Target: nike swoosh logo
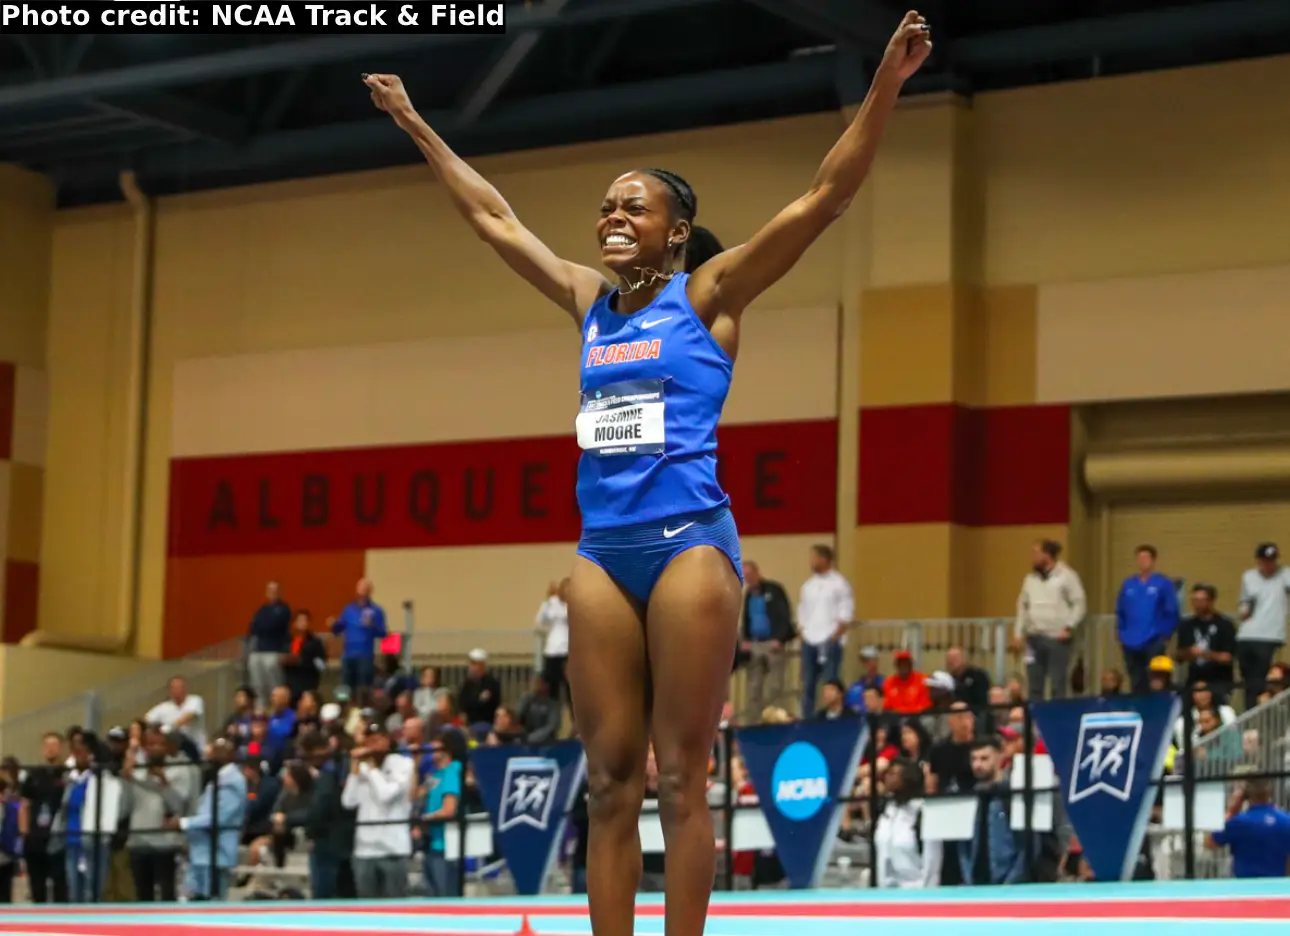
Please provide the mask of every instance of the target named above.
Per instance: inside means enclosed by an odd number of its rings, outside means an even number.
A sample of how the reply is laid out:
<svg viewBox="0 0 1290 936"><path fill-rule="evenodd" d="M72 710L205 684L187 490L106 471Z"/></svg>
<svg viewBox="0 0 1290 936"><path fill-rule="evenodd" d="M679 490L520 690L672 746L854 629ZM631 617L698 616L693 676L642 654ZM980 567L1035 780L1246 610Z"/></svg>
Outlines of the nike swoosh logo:
<svg viewBox="0 0 1290 936"><path fill-rule="evenodd" d="M694 525L693 521L681 526L675 529L665 528L663 532L664 538L672 538L678 535L690 527Z"/></svg>
<svg viewBox="0 0 1290 936"><path fill-rule="evenodd" d="M666 317L650 321L642 321L639 327L642 329L647 329L671 320L672 316Z"/></svg>

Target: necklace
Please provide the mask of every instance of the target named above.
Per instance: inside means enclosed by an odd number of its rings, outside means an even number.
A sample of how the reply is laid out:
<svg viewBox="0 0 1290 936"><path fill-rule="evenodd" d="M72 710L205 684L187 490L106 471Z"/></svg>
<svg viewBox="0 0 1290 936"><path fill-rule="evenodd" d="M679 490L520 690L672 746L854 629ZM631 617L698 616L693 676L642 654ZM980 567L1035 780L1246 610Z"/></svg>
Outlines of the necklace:
<svg viewBox="0 0 1290 936"><path fill-rule="evenodd" d="M620 277L622 283L619 288L621 294L629 294L647 286L651 285L658 281L669 281L676 275L672 272L663 273L651 268L635 268L641 273L641 280L633 284L624 277Z"/></svg>

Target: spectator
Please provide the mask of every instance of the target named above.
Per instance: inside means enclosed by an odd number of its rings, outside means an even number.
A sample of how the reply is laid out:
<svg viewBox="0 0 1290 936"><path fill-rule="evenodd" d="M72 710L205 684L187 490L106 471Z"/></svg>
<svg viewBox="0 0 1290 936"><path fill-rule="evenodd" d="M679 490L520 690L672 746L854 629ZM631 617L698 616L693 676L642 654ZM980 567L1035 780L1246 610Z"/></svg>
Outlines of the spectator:
<svg viewBox="0 0 1290 936"><path fill-rule="evenodd" d="M437 709L436 694L439 690L439 677L438 670L432 666L428 666L421 669L418 688L413 692L413 703L421 718L429 719Z"/></svg>
<svg viewBox="0 0 1290 936"><path fill-rule="evenodd" d="M1013 647L1015 651L1023 650L1031 701L1043 701L1047 687L1053 698L1066 698L1068 687L1071 642L1087 611L1086 596L1079 575L1060 559L1062 545L1052 540L1044 540L1032 546L1032 569L1024 578L1018 601Z"/></svg>
<svg viewBox="0 0 1290 936"><path fill-rule="evenodd" d="M1207 711L1213 712L1218 726L1235 723L1237 717L1233 708L1226 704L1219 703L1207 683L1202 681L1193 684L1190 688L1192 703L1192 720L1194 737L1198 738L1202 734L1199 730L1201 713ZM1182 751L1183 745L1184 719L1180 717L1177 722L1175 732L1175 745Z"/></svg>
<svg viewBox="0 0 1290 936"><path fill-rule="evenodd" d="M825 682L822 689L822 697L823 705L816 713L816 718L822 720L830 720L845 717L852 717L853 713L845 707L845 689L839 679Z"/></svg>
<svg viewBox="0 0 1290 936"><path fill-rule="evenodd" d="M387 729L392 736L399 736L405 723L410 719L414 719L418 717L417 711L413 702L413 691L405 689L397 694L394 700L393 710L386 719Z"/></svg>
<svg viewBox="0 0 1290 936"><path fill-rule="evenodd" d="M923 679L928 691L929 703L923 718L929 732L939 736L943 731L943 719L955 699L955 680L949 673L943 670L938 670Z"/></svg>
<svg viewBox="0 0 1290 936"><path fill-rule="evenodd" d="M21 868L22 845L23 802L19 777L20 768L15 762L0 769L0 904L13 904L13 881Z"/></svg>
<svg viewBox="0 0 1290 936"><path fill-rule="evenodd" d="M408 896L408 863L412 853L410 826L415 767L411 759L392 751L390 739L383 723L373 722L366 726L358 747L351 752L349 775L344 784L341 802L345 808L356 810L358 827L355 836L353 864L358 896L363 899L400 898Z"/></svg>
<svg viewBox="0 0 1290 936"><path fill-rule="evenodd" d="M282 676L281 682L289 688L292 705L296 704L304 692L318 693L322 674L326 668L327 652L322 640L311 631L311 618L309 610L299 609L294 616L291 633L279 660ZM277 683L270 685L269 690L275 687Z"/></svg>
<svg viewBox="0 0 1290 936"><path fill-rule="evenodd" d="M238 845L246 813L248 796L246 781L241 769L234 760L235 748L227 739L219 738L209 746L206 758L214 772L201 795L194 816L169 820L169 826L185 831L188 842L188 867L184 890L190 899L226 899L232 873L238 862Z"/></svg>
<svg viewBox="0 0 1290 936"><path fill-rule="evenodd" d="M894 714L918 714L930 708L931 702L930 694L926 684L926 675L914 670L912 652L902 649L893 654L896 672L885 679L883 685L884 711Z"/></svg>
<svg viewBox="0 0 1290 936"><path fill-rule="evenodd" d="M1275 543L1263 543L1256 549L1256 567L1245 572L1242 577L1239 608L1242 622L1237 635L1237 660L1245 690L1245 706L1249 709L1264 690L1267 672L1285 640L1287 613L1287 593L1290 589L1290 569L1279 564L1279 550Z"/></svg>
<svg viewBox="0 0 1290 936"><path fill-rule="evenodd" d="M949 735L932 746L928 756L930 779L929 787L932 792L939 793L965 792L973 788L978 780L973 771L973 757L976 729L975 715L965 702L956 702L951 705L948 721Z"/></svg>
<svg viewBox="0 0 1290 936"><path fill-rule="evenodd" d="M61 904L68 902L68 886L61 839L51 837L51 829L62 805L67 784L63 737L56 732L49 732L42 739L42 764L30 769L21 786L27 812L24 851L29 890L33 903L42 904L52 902Z"/></svg>
<svg viewBox="0 0 1290 936"><path fill-rule="evenodd" d="M313 786L313 772L303 763L293 762L282 769L278 793L271 805L267 827L263 835L250 843L250 861L252 865L265 863L266 853L271 855L275 867L283 867L293 842L292 830L304 825Z"/></svg>
<svg viewBox="0 0 1290 936"><path fill-rule="evenodd" d="M150 709L144 717L146 723L178 731L180 735L178 742L193 762L201 761L201 752L206 744L205 709L203 700L200 696L189 694L186 680L181 676L174 676L168 684L168 699Z"/></svg>
<svg viewBox="0 0 1290 936"><path fill-rule="evenodd" d="M523 739L523 730L508 707L504 706L499 706L496 713L492 730L488 735L487 743L493 746L504 744L517 743Z"/></svg>
<svg viewBox="0 0 1290 936"><path fill-rule="evenodd" d="M963 649L953 645L946 652L946 670L954 681L954 694L956 698L967 703L974 712L984 713L989 704L991 681L984 669L968 664Z"/></svg>
<svg viewBox="0 0 1290 936"><path fill-rule="evenodd" d="M63 840L68 895L71 903L99 902L107 883L110 858L110 837L116 832L121 798L120 781L108 772L94 770L96 739L88 733L79 733L71 746L72 769L68 777L63 800L50 835Z"/></svg>
<svg viewBox="0 0 1290 936"><path fill-rule="evenodd" d="M1001 745L996 738L983 738L973 742L971 749L971 767L975 782L975 790L979 795L975 833L970 841L957 843L963 881L975 885L994 885L1019 883L1025 881L1027 857L1023 833L1014 832L1011 827L1009 786L1001 773Z"/></svg>
<svg viewBox="0 0 1290 936"><path fill-rule="evenodd" d="M259 697L266 698L273 688L283 682L279 659L281 654L285 653L290 639L291 617L291 607L281 600L279 583L270 580L266 587L266 601L254 614L248 630L247 646L248 654L247 663L249 682Z"/></svg>
<svg viewBox="0 0 1290 936"><path fill-rule="evenodd" d="M845 698L847 706L854 712L861 714L871 710L866 705L867 690L871 688L876 690L879 699L881 699L884 678L879 669L879 654L874 646L864 646L859 655L865 672L847 690Z"/></svg>
<svg viewBox="0 0 1290 936"><path fill-rule="evenodd" d="M1174 664L1171 658L1163 654L1152 659L1148 665L1146 691L1155 692L1174 691Z"/></svg>
<svg viewBox="0 0 1290 936"><path fill-rule="evenodd" d="M1137 572L1122 583L1116 603L1117 632L1123 651L1131 692L1146 692L1149 661L1166 653L1167 644L1178 624L1178 610L1175 583L1156 570L1157 551L1154 546L1143 544L1135 550Z"/></svg>
<svg viewBox="0 0 1290 936"><path fill-rule="evenodd" d="M763 578L756 562L744 561L743 566L745 584L744 605L740 650L746 661L747 717L751 719L767 705L782 703L786 663L785 648L794 638L791 607L786 591L779 582Z"/></svg>
<svg viewBox="0 0 1290 936"><path fill-rule="evenodd" d="M833 568L834 552L828 545L818 544L811 548L810 557L811 576L801 587L798 606L798 617L801 640L801 678L802 694L800 711L803 717L814 711L818 684L838 679L847 629L854 615L854 601L851 586L843 576Z"/></svg>
<svg viewBox="0 0 1290 936"><path fill-rule="evenodd" d="M315 692L307 690L301 694L296 702L296 715L295 728L293 737L298 737L308 732L321 730L322 724L321 713L317 695Z"/></svg>
<svg viewBox="0 0 1290 936"><path fill-rule="evenodd" d="M884 784L889 798L875 824L874 839L878 868L878 886L884 888L916 889L934 887L940 883L943 850L941 841L924 841L922 835L922 803L924 780L922 771L914 762L902 757L891 761L884 777Z"/></svg>
<svg viewBox="0 0 1290 936"><path fill-rule="evenodd" d="M265 735L256 759L262 759L268 762L272 771L276 773L285 757L289 742L296 730L297 715L291 704L291 690L283 684L272 690Z"/></svg>
<svg viewBox="0 0 1290 936"><path fill-rule="evenodd" d="M341 882L354 850L356 812L344 806L342 792L343 778L349 774L347 756L340 752L333 754L329 740L322 734L312 733L299 740L302 756L313 772L314 784L302 825L311 845L309 860L311 896L318 900L331 900L341 896Z"/></svg>
<svg viewBox="0 0 1290 936"><path fill-rule="evenodd" d="M1100 693L1106 696L1124 694L1124 676L1118 669L1112 668L1108 668L1101 673L1100 682Z"/></svg>
<svg viewBox="0 0 1290 936"><path fill-rule="evenodd" d="M475 648L468 655L468 674L459 692L458 708L464 716L466 725L486 724L492 725L497 708L501 703L501 687L499 682L488 670L488 653L481 648Z"/></svg>
<svg viewBox="0 0 1290 936"><path fill-rule="evenodd" d="M1284 878L1290 868L1290 815L1274 804L1272 783L1266 778L1252 778L1238 783L1229 802L1225 827L1208 836L1207 843L1211 848L1228 847L1233 860L1233 875L1237 878Z"/></svg>
<svg viewBox="0 0 1290 936"><path fill-rule="evenodd" d="M533 676L531 691L521 698L516 715L523 729L525 743L534 745L549 744L556 740L560 730L562 719L562 709L559 702L552 698L550 688L545 677L540 674ZM492 731L492 725L488 725L488 730Z"/></svg>
<svg viewBox="0 0 1290 936"><path fill-rule="evenodd" d="M1223 723L1217 710L1210 708L1197 710L1195 717L1195 726L1193 738L1193 751L1196 759L1209 765L1211 774L1226 773L1242 759L1243 753L1241 735L1237 732L1222 732ZM1202 738L1206 740L1205 744L1201 745Z"/></svg>
<svg viewBox="0 0 1290 936"><path fill-rule="evenodd" d="M137 900L145 902L155 901L174 902L177 898L177 879L180 853L185 843L183 835L167 827L169 821L186 815L195 792L192 788L192 774L187 765L171 763L166 737L160 729L151 726L144 734L142 752L144 765L132 767L123 777L130 806L130 834L127 841ZM133 762L136 751L131 747L129 760Z"/></svg>
<svg viewBox="0 0 1290 936"><path fill-rule="evenodd" d="M1235 681L1233 664L1237 648L1236 629L1234 622L1214 609L1218 591L1211 585L1198 583L1191 588L1190 599L1193 613L1181 622L1178 633L1177 661L1188 663L1187 685L1204 682L1219 700L1226 701Z"/></svg>
<svg viewBox="0 0 1290 936"><path fill-rule="evenodd" d="M459 732L449 730L444 732L432 745L433 768L426 779L423 818L426 830L426 844L423 875L430 897L444 897L459 896L459 874L456 860L448 860L446 853L446 824L455 820L462 795L462 767L466 753L464 741Z"/></svg>
<svg viewBox="0 0 1290 936"><path fill-rule="evenodd" d="M372 600L373 585L364 577L356 584L356 599L343 610L338 618L328 619L328 626L332 633L342 637L341 682L352 690L360 693L374 684L376 643L387 635L386 615L382 607Z"/></svg>
<svg viewBox="0 0 1290 936"><path fill-rule="evenodd" d="M554 698L560 705L568 696L566 670L569 648L568 612L566 600L571 579L566 577L557 584L552 583L548 590L547 598L540 607L536 620L536 628L544 638L542 672Z"/></svg>
<svg viewBox="0 0 1290 936"><path fill-rule="evenodd" d="M278 798L284 786L277 772L265 772L266 763L259 758L249 755L240 764L246 787L246 809L241 832L241 844L251 848L251 864L259 864L257 842L271 835L273 825L272 818Z"/></svg>
<svg viewBox="0 0 1290 936"><path fill-rule="evenodd" d="M225 725L224 736L234 743L240 751L245 749L251 734L251 724L256 713L258 696L250 686L238 687L234 695L233 710Z"/></svg>

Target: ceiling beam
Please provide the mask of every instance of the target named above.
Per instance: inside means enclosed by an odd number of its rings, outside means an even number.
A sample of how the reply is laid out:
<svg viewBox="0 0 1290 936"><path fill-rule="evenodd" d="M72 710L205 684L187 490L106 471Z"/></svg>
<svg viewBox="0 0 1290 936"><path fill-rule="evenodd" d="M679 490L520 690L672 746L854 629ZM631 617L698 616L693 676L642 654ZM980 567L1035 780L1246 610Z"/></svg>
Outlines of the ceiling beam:
<svg viewBox="0 0 1290 936"><path fill-rule="evenodd" d="M831 40L843 40L863 47L884 46L900 21L901 13L888 6L883 0L748 0L753 4L777 16Z"/></svg>
<svg viewBox="0 0 1290 936"><path fill-rule="evenodd" d="M169 129L188 137L205 139L225 143L236 143L246 138L248 131L246 120L179 96L155 92L96 99L94 105L103 110L135 118L140 122Z"/></svg>
<svg viewBox="0 0 1290 936"><path fill-rule="evenodd" d="M302 66L365 59L377 60L370 67L377 67L381 57L462 42L487 40L487 36L447 33L331 36L274 43L117 69L110 69L0 88L0 110L41 106L86 98L103 97L294 69ZM625 15L641 15L711 5L722 0L603 0L589 7L562 15L545 9L551 4L530 8L507 8L507 28L509 34L613 20Z"/></svg>
<svg viewBox="0 0 1290 936"><path fill-rule="evenodd" d="M461 108L462 117L468 122L476 120L498 97L543 37L543 30L530 30L509 37L492 58L486 73L465 95ZM558 17L569 0L547 0L542 8Z"/></svg>

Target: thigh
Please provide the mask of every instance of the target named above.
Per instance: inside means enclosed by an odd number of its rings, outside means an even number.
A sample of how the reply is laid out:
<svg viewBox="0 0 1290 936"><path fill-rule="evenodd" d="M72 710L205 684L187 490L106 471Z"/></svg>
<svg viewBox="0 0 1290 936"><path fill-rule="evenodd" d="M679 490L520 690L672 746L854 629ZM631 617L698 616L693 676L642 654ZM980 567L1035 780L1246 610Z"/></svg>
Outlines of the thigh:
<svg viewBox="0 0 1290 936"><path fill-rule="evenodd" d="M727 696L742 604L742 588L728 557L714 546L698 546L675 557L654 587L647 614L646 634L652 683L670 690L654 693L651 721L655 755L662 781L666 774L699 770L705 775L724 701ZM669 687L685 687L685 691L671 691Z"/></svg>
<svg viewBox="0 0 1290 936"><path fill-rule="evenodd" d="M568 600L570 644L567 666L576 730L586 752L589 783L594 794L612 783L639 784L642 794L648 741L648 704L650 688L642 608L604 569L582 556L576 556L571 573Z"/></svg>

